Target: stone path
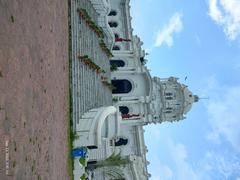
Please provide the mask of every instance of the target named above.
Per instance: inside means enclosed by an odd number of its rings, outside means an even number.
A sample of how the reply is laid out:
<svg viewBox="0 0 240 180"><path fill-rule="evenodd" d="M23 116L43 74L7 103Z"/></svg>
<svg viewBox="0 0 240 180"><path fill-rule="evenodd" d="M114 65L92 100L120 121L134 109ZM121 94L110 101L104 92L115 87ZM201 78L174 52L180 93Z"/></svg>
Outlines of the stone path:
<svg viewBox="0 0 240 180"><path fill-rule="evenodd" d="M67 166L68 158L68 124L69 120L68 113L69 106L68 101L69 92L68 49L68 3L64 0L43 0L39 1L27 0L0 0L0 70L2 74L0 78L0 180L66 180L70 179ZM6 156L4 135L9 136L9 156L10 176L6 176L5 171L6 167L5 154Z"/></svg>
<svg viewBox="0 0 240 180"><path fill-rule="evenodd" d="M78 58L78 56L88 55L94 62L96 64L102 68L106 73L102 74L110 80L110 70L109 59L99 46L99 39L97 35L91 30L85 22L79 15L76 8L81 8L85 9L95 22L97 25L97 19L98 15L91 4L89 0L71 0L71 22L72 44L72 80L73 114L73 124L74 130L80 118L84 113L93 108L111 105L112 99L111 90L101 83L101 74L97 74L97 73L81 62Z"/></svg>

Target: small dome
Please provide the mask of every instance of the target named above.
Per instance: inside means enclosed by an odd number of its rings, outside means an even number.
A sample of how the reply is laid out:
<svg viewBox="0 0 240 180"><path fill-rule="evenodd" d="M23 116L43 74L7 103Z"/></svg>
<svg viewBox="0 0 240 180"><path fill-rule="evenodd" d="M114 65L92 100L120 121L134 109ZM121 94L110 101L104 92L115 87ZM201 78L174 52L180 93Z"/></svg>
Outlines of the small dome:
<svg viewBox="0 0 240 180"><path fill-rule="evenodd" d="M182 89L183 89L184 101L184 114L185 114L191 110L192 106L192 105L194 102L198 102L199 98L197 95L193 95L191 91L186 87L188 86L183 86Z"/></svg>
<svg viewBox="0 0 240 180"><path fill-rule="evenodd" d="M192 104L199 101L199 97L191 92L186 85L180 83L177 78L173 77L169 77L171 78L161 79L153 78L153 93L152 97L154 97L152 100L148 110L151 114L152 116L149 121L152 123L168 121L170 122L177 121L184 119L184 116L191 110L192 106Z"/></svg>

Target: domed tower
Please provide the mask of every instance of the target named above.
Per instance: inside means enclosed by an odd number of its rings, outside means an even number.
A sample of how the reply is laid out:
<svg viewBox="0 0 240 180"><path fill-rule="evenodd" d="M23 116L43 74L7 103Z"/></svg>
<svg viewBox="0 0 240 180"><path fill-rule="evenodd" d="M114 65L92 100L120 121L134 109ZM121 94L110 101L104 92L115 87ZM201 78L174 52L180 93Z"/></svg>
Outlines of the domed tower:
<svg viewBox="0 0 240 180"><path fill-rule="evenodd" d="M186 115L188 111L189 112L191 108L193 103L198 101L199 100L198 96L192 94L187 87L187 86L178 82L178 78L172 77L164 79L161 79L157 77L152 78L153 90L153 94L152 99L149 105L149 114L151 118L147 118L149 122L146 123L160 123L166 121L171 121L169 122L178 121L186 118L183 116Z"/></svg>

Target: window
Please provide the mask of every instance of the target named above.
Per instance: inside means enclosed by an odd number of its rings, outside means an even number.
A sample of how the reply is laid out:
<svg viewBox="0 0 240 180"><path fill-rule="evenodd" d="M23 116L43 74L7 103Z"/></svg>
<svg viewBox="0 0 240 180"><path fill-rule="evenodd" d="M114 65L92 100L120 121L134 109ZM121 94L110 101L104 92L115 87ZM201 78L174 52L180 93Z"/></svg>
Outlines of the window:
<svg viewBox="0 0 240 180"><path fill-rule="evenodd" d="M119 106L119 110L121 113L122 114L128 114L129 112L129 108L126 106Z"/></svg>
<svg viewBox="0 0 240 180"><path fill-rule="evenodd" d="M129 93L132 89L132 85L130 81L124 79L122 80L112 80L112 84L114 88L113 87L112 93L114 94L118 94Z"/></svg>
<svg viewBox="0 0 240 180"><path fill-rule="evenodd" d="M125 62L122 60L110 60L110 64L111 66L114 65L118 67L124 67L125 66Z"/></svg>
<svg viewBox="0 0 240 180"><path fill-rule="evenodd" d="M126 144L128 143L128 139L126 138L127 139L123 138L119 138L118 141L115 142L115 146L127 145Z"/></svg>
<svg viewBox="0 0 240 180"><path fill-rule="evenodd" d="M110 27L117 27L118 25L118 23L116 22L112 22L112 21L108 23Z"/></svg>
<svg viewBox="0 0 240 180"><path fill-rule="evenodd" d="M169 93L165 93L166 96L172 96L174 94L167 92Z"/></svg>
<svg viewBox="0 0 240 180"><path fill-rule="evenodd" d="M168 100L172 100L174 98L170 97L167 97L164 99Z"/></svg>
<svg viewBox="0 0 240 180"><path fill-rule="evenodd" d="M120 50L120 47L115 45L114 47L113 45L113 50Z"/></svg>
<svg viewBox="0 0 240 180"><path fill-rule="evenodd" d="M117 14L118 13L114 10L111 10L109 14L107 15L110 16L116 16Z"/></svg>
<svg viewBox="0 0 240 180"><path fill-rule="evenodd" d="M99 147L95 146L87 146L88 149L97 149Z"/></svg>
<svg viewBox="0 0 240 180"><path fill-rule="evenodd" d="M119 38L119 34L115 33L114 32L115 39L118 39Z"/></svg>
<svg viewBox="0 0 240 180"><path fill-rule="evenodd" d="M173 111L165 111L165 113L171 113Z"/></svg>
<svg viewBox="0 0 240 180"><path fill-rule="evenodd" d="M147 63L147 59L144 59L144 57L140 57L140 61L142 65L145 65Z"/></svg>

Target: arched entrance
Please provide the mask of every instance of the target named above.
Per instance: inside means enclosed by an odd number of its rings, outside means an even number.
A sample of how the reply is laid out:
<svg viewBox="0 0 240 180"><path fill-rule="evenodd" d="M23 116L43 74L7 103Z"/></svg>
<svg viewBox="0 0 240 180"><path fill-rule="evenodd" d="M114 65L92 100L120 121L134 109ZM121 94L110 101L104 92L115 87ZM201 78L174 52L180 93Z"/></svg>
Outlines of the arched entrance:
<svg viewBox="0 0 240 180"><path fill-rule="evenodd" d="M120 47L116 45L114 45L112 49L113 50L120 50Z"/></svg>
<svg viewBox="0 0 240 180"><path fill-rule="evenodd" d="M108 23L111 28L115 27L113 28L115 28L119 25L117 24L119 23L112 21Z"/></svg>
<svg viewBox="0 0 240 180"><path fill-rule="evenodd" d="M111 10L109 14L107 15L110 16L116 16L117 14L118 13L114 10Z"/></svg>
<svg viewBox="0 0 240 180"><path fill-rule="evenodd" d="M119 146L126 145L128 143L128 139L126 138L121 138L123 137L119 138L115 143L115 146Z"/></svg>
<svg viewBox="0 0 240 180"><path fill-rule="evenodd" d="M125 62L122 60L110 60L110 65L114 65L118 67L124 67L125 66Z"/></svg>
<svg viewBox="0 0 240 180"><path fill-rule="evenodd" d="M131 82L125 79L121 79L123 80L113 80L111 81L114 88L113 87L112 93L115 94L121 94L128 93L132 90L132 86Z"/></svg>

